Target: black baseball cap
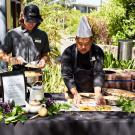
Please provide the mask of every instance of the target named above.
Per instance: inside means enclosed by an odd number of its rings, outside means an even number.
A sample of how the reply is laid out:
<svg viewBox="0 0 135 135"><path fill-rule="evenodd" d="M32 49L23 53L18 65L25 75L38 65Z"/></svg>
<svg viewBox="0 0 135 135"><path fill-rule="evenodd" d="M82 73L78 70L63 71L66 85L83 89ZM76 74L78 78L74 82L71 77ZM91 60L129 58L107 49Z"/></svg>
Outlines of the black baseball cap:
<svg viewBox="0 0 135 135"><path fill-rule="evenodd" d="M26 6L25 7L23 12L24 14L24 18L25 18L27 22L32 22L39 23L43 21L43 19L41 17L38 6L34 5L35 4L31 4Z"/></svg>

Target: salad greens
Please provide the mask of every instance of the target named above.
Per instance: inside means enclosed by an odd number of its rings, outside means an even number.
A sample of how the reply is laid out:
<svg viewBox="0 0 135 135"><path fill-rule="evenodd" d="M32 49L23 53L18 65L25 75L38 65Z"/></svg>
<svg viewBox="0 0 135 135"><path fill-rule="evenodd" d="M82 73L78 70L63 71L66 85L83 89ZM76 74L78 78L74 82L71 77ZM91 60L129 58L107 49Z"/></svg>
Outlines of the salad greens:
<svg viewBox="0 0 135 135"><path fill-rule="evenodd" d="M50 116L55 115L59 113L59 111L66 110L68 110L71 106L69 104L65 103L56 103L52 104L52 105L48 107L48 115Z"/></svg>
<svg viewBox="0 0 135 135"><path fill-rule="evenodd" d="M24 122L28 119L24 114L25 114L25 111L19 106L15 106L10 113L5 114L5 123L7 124L17 122L17 121Z"/></svg>
<svg viewBox="0 0 135 135"><path fill-rule="evenodd" d="M72 106L68 103L59 103L54 101L53 98L47 98L49 99L45 99L45 101L46 107L48 111L48 115L50 116L58 114L58 112L63 110L67 110Z"/></svg>

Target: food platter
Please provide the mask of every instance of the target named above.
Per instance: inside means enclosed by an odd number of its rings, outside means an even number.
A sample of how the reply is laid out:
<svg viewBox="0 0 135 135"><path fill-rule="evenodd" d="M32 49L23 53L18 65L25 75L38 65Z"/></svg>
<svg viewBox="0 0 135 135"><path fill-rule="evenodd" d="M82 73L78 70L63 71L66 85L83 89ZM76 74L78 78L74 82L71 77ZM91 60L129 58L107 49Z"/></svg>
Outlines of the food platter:
<svg viewBox="0 0 135 135"><path fill-rule="evenodd" d="M130 91L119 89L105 88L102 89L104 94L107 95L117 96L120 97L121 96L131 98L135 98L135 93Z"/></svg>
<svg viewBox="0 0 135 135"><path fill-rule="evenodd" d="M111 111L112 109L112 107L108 105L96 106L84 105L80 105L79 107L80 111Z"/></svg>
<svg viewBox="0 0 135 135"><path fill-rule="evenodd" d="M121 108L115 106L105 105L98 106L86 105L83 104L79 106L79 110L82 111L122 111Z"/></svg>
<svg viewBox="0 0 135 135"><path fill-rule="evenodd" d="M63 110L63 109L60 111L90 111L88 112L93 111L121 111L121 109L119 107L107 105L99 105L101 106L95 104L97 103L94 102L90 102L92 103L82 103L77 106L75 104L71 104L71 106L69 110ZM66 101L56 101L56 103L69 103Z"/></svg>

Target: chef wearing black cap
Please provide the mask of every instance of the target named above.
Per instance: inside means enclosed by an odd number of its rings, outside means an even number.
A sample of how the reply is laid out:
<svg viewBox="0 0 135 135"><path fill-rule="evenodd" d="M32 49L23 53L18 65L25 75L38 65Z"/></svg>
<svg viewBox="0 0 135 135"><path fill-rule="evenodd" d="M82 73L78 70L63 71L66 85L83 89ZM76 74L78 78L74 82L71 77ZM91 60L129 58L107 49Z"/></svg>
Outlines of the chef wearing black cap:
<svg viewBox="0 0 135 135"><path fill-rule="evenodd" d="M91 28L89 24L86 16L83 16L81 19L78 29L75 41L76 41L76 43L70 46L63 52L62 57L61 63L62 71L62 75L65 83L70 93L73 95L74 101L76 104L80 103L81 97L79 94L79 92L93 92L95 93L95 97L97 104L105 104L105 101L101 93L101 89L103 85L104 79L103 64L103 60L104 54L101 48L93 43L92 34Z"/></svg>
<svg viewBox="0 0 135 135"><path fill-rule="evenodd" d="M49 46L48 37L46 33L47 32L42 31L39 29L38 28L39 24L43 21L40 14L39 9L36 5L31 4L26 6L25 6L23 11L20 17L19 21L21 26L11 30L8 32L5 38L4 43L2 47L2 51L4 52L3 60L10 62L13 64L14 64L13 69L14 70L23 70L24 68L23 62L24 63L28 63L34 61L39 62L37 63L39 68L44 68L45 65L47 60L48 60L48 52L50 51ZM8 57L10 56L6 55L11 53L13 57Z"/></svg>

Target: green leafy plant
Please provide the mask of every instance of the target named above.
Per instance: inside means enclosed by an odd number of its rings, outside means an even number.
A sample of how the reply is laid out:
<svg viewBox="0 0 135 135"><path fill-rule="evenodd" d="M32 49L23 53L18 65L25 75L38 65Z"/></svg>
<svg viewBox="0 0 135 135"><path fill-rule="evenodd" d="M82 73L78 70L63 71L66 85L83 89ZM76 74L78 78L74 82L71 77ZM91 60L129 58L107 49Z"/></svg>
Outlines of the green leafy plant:
<svg viewBox="0 0 135 135"><path fill-rule="evenodd" d="M5 114L4 119L5 117L5 123L7 124L16 122L20 121L21 122L25 122L28 118L24 115L22 115L26 112L19 106L15 106L10 113Z"/></svg>
<svg viewBox="0 0 135 135"><path fill-rule="evenodd" d="M79 20L81 15L80 11L76 10L70 9L59 4L49 4L50 0L45 0L47 1L41 0L35 0L31 1L24 1L25 4L33 3L39 6L43 20L43 21L40 26L40 28L48 33L49 39L51 45L56 44L54 43L59 42L60 39L66 35L71 35L76 33L76 28L77 30Z"/></svg>
<svg viewBox="0 0 135 135"><path fill-rule="evenodd" d="M127 69L135 69L134 62L134 60L119 60L115 58L114 58L112 53L105 52L104 59L104 68L112 68Z"/></svg>
<svg viewBox="0 0 135 135"><path fill-rule="evenodd" d="M0 110L0 121L4 120L3 119L3 114Z"/></svg>
<svg viewBox="0 0 135 135"><path fill-rule="evenodd" d="M122 97L121 96L117 102L117 106L121 107L122 109L122 111L132 113L130 112L135 112L135 101L129 98Z"/></svg>
<svg viewBox="0 0 135 135"><path fill-rule="evenodd" d="M48 109L48 115L50 116L55 115L59 113L59 111L64 110L64 111L69 109L71 106L69 104L65 103L55 103L51 105Z"/></svg>
<svg viewBox="0 0 135 135"><path fill-rule="evenodd" d="M115 58L114 58L112 53L105 52L104 55L104 68L112 68L113 66L114 61L115 63Z"/></svg>
<svg viewBox="0 0 135 135"><path fill-rule="evenodd" d="M50 93L59 93L64 92L66 88L65 89L65 85L62 78L61 73L61 65L59 64L55 64L49 65L50 64L46 65L45 69L44 70L43 83L44 81L44 91Z"/></svg>
<svg viewBox="0 0 135 135"><path fill-rule="evenodd" d="M94 15L96 14L91 14L88 18L89 23L92 28L93 33L95 42L101 44L111 44L111 39L109 35L108 28L106 21L98 16Z"/></svg>
<svg viewBox="0 0 135 135"><path fill-rule="evenodd" d="M90 17L100 18L99 19L98 21L101 22L103 19L107 26L107 30L109 34L109 37L111 37L112 41L113 44L116 45L118 44L118 39L134 39L135 35L135 9L134 11L135 4L134 0L109 0L104 4L103 4L101 8L97 11L90 13ZM100 35L100 32L99 33Z"/></svg>

